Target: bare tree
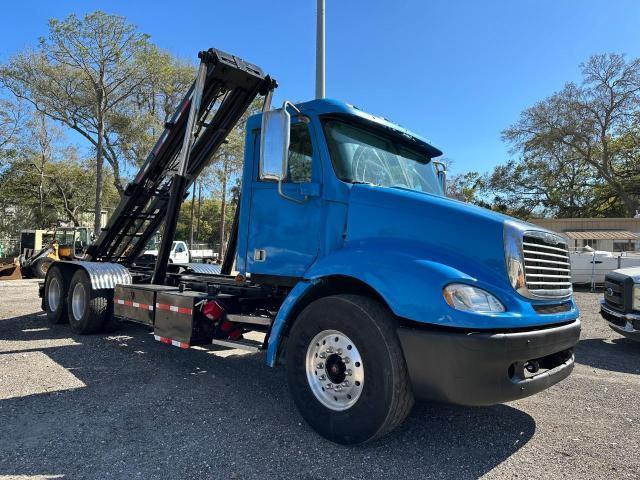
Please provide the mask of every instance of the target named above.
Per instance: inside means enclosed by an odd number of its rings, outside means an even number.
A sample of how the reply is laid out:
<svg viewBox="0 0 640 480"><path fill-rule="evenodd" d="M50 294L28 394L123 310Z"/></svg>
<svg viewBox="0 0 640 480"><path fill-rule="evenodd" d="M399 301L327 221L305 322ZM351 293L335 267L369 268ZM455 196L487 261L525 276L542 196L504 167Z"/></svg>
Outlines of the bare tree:
<svg viewBox="0 0 640 480"><path fill-rule="evenodd" d="M30 165L34 169L37 176L38 212L36 217L39 225L42 225L45 218L45 209L47 190L46 185L47 167L53 160L53 143L60 138L61 133L43 113L37 112L33 118L28 122L28 128L24 137L21 142L23 145L22 153L25 157L30 159Z"/></svg>
<svg viewBox="0 0 640 480"><path fill-rule="evenodd" d="M24 111L20 104L9 101L5 99L0 99L0 167L2 164L2 151L15 141L19 132L24 115Z"/></svg>
<svg viewBox="0 0 640 480"><path fill-rule="evenodd" d="M596 193L604 195L603 203L620 201L625 215L632 216L640 203L637 184L640 179L640 127L640 59L627 61L623 55L613 54L593 55L581 67L583 80L580 85L569 83L560 91L524 111L517 122L503 132L503 138L514 146L513 152L521 155L521 164L515 165L523 174L527 163L531 166L539 162L537 172L543 171L545 166L556 165L555 169L547 170L548 186L554 186L564 177L566 189L574 189L592 184L600 187ZM496 179L511 180L513 186L520 186L523 192L535 194L536 190L551 193L542 176L520 175L521 183L513 182L518 176L506 176L507 170L493 172Z"/></svg>

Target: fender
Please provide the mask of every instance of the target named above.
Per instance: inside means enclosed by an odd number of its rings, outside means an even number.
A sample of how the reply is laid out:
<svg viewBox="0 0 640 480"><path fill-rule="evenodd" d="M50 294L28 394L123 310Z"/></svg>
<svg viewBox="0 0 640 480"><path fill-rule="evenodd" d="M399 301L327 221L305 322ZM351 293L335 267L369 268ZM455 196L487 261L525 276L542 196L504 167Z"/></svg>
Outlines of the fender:
<svg viewBox="0 0 640 480"><path fill-rule="evenodd" d="M50 267L57 266L62 270L65 280L69 282L74 272L81 269L87 272L92 285L92 289L96 290L105 289L114 289L117 284L128 285L132 283L132 278L130 273L127 268L120 264L103 262L75 261L63 261L55 261Z"/></svg>
<svg viewBox="0 0 640 480"><path fill-rule="evenodd" d="M373 240L353 242L323 258L310 267L305 276L292 290L285 300L275 319L268 342L267 363L271 366L275 365L281 334L286 324L291 321L290 314L299 300L323 278L339 275L354 278L366 284L380 295L394 314L402 318L429 325L467 329L502 329L530 327L556 323L574 318L577 310L573 301L571 310L560 315L543 316L536 313L531 302L518 296L505 277L499 279L473 260L457 256L443 255L442 250L437 251L440 261L434 260L430 252L421 245L400 245L396 239L391 246L387 241ZM479 314L455 310L444 301L442 290L446 285L454 282L465 283L485 289L497 297L506 306L506 313ZM463 264L468 266L463 272L459 266Z"/></svg>
<svg viewBox="0 0 640 480"><path fill-rule="evenodd" d="M291 312L300 299L317 283L317 280L312 281L306 280L302 280L295 285L282 304L276 316L269 335L266 362L269 367L275 367L281 334L289 319Z"/></svg>

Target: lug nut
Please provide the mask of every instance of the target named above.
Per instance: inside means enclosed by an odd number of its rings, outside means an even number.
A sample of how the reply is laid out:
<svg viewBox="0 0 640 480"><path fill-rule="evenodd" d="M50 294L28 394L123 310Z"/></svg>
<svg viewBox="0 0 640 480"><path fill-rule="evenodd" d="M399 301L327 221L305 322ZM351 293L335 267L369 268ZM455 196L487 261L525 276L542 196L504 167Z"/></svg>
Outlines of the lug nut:
<svg viewBox="0 0 640 480"><path fill-rule="evenodd" d="M319 355L319 358L323 359L326 358L326 354L323 352L322 351Z"/></svg>
<svg viewBox="0 0 640 480"><path fill-rule="evenodd" d="M345 364L346 364L350 363L350 359L349 357L345 357L343 360Z"/></svg>
<svg viewBox="0 0 640 480"><path fill-rule="evenodd" d="M323 374L319 376L320 380L324 380L326 379L326 375Z"/></svg>
<svg viewBox="0 0 640 480"><path fill-rule="evenodd" d="M321 362L317 364L317 368L320 369L324 368L324 363Z"/></svg>
<svg viewBox="0 0 640 480"><path fill-rule="evenodd" d="M332 383L328 383L326 386L326 389L331 390L333 388L333 384Z"/></svg>
<svg viewBox="0 0 640 480"><path fill-rule="evenodd" d="M334 350L333 347L332 348L331 346L327 348L326 352L330 354L333 353Z"/></svg>
<svg viewBox="0 0 640 480"><path fill-rule="evenodd" d="M337 348L339 349L336 349L336 353L339 355L342 355L343 351L341 348Z"/></svg>
<svg viewBox="0 0 640 480"><path fill-rule="evenodd" d="M351 369L347 369L346 372L347 375L350 376L352 375L352 371Z"/></svg>
<svg viewBox="0 0 640 480"><path fill-rule="evenodd" d="M341 385L336 385L335 387L335 391L341 391L342 387Z"/></svg>
<svg viewBox="0 0 640 480"><path fill-rule="evenodd" d="M346 379L342 384L343 387L349 387L349 383Z"/></svg>

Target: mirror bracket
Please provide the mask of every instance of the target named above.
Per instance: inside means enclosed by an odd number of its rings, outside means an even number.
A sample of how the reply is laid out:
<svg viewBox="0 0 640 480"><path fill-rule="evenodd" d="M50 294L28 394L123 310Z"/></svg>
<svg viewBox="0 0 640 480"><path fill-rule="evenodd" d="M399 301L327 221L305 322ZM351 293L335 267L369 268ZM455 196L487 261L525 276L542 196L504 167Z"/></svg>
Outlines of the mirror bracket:
<svg viewBox="0 0 640 480"><path fill-rule="evenodd" d="M443 194L446 196L446 165L440 161L432 160L436 171L437 176L440 182Z"/></svg>

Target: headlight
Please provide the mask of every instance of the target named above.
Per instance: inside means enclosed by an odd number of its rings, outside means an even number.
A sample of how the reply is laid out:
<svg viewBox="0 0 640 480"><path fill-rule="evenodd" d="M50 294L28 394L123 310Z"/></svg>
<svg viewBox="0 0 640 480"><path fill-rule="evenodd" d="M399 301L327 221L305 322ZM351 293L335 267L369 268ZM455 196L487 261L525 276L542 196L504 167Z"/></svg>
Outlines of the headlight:
<svg viewBox="0 0 640 480"><path fill-rule="evenodd" d="M498 299L486 291L475 287L463 284L450 284L443 289L443 295L446 302L453 308L458 310L467 311L478 313L493 313L504 312L505 308Z"/></svg>
<svg viewBox="0 0 640 480"><path fill-rule="evenodd" d="M632 309L635 310L640 310L640 285L634 285L633 290L633 294Z"/></svg>

